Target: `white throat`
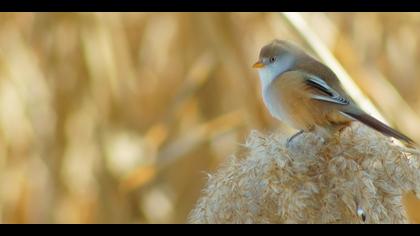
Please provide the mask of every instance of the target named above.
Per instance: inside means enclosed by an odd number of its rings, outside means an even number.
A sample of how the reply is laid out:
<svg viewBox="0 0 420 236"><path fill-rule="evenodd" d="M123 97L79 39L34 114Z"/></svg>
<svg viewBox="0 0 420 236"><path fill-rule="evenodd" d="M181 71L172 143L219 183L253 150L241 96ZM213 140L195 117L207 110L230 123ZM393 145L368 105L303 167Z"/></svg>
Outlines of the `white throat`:
<svg viewBox="0 0 420 236"><path fill-rule="evenodd" d="M295 57L289 54L285 54L278 58L276 62L272 64L270 64L259 70L259 75L261 82L263 92L267 87L273 80L277 78L277 76L288 70L294 65L295 61Z"/></svg>
<svg viewBox="0 0 420 236"><path fill-rule="evenodd" d="M278 119L288 122L289 120L281 104L281 101L274 97L272 95L273 90L269 89L272 81L276 79L279 75L288 70L295 64L295 58L291 55L286 54L279 58L278 58L276 62L272 64L270 64L259 70L259 75L261 82L262 96L265 104L270 112L272 116L276 117Z"/></svg>

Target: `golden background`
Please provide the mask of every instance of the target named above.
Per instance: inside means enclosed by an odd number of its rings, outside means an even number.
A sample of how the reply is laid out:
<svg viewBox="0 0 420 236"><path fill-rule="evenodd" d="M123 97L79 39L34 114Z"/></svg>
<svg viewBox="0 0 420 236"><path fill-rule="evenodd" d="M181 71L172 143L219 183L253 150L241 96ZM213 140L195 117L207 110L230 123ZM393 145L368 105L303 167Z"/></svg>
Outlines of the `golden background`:
<svg viewBox="0 0 420 236"><path fill-rule="evenodd" d="M292 40L308 49L322 45L326 46L365 94L393 126L420 142L420 24L420 13L305 13L299 14L316 37L309 41L306 32L300 32L292 20L278 13L11 13L0 13L0 223L185 223L188 214L194 205L206 180L206 172L212 172L231 154L237 152L251 130L256 129L266 133L275 131L294 132L269 116L261 101L257 73L251 67L263 45L275 38ZM420 222L420 208L416 206L412 195L406 198L413 222Z"/></svg>

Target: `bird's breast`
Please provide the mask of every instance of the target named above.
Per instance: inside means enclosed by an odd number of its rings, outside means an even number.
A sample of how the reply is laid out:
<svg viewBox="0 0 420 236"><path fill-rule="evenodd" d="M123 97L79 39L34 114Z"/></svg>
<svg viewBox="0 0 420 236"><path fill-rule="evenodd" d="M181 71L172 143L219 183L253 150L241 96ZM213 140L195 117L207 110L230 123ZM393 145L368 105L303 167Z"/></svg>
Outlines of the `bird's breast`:
<svg viewBox="0 0 420 236"><path fill-rule="evenodd" d="M302 80L296 76L296 72L289 75L287 74L279 77L263 89L263 99L266 106L272 116L297 129L306 129L318 123L316 119L321 117L317 111L317 107L313 103L307 96L303 86Z"/></svg>
<svg viewBox="0 0 420 236"><path fill-rule="evenodd" d="M263 90L263 100L265 105L272 116L284 122L289 123L291 122L289 115L288 117L288 112L286 111L281 96L278 96L277 91L272 91L274 90L269 87L271 86L266 86Z"/></svg>

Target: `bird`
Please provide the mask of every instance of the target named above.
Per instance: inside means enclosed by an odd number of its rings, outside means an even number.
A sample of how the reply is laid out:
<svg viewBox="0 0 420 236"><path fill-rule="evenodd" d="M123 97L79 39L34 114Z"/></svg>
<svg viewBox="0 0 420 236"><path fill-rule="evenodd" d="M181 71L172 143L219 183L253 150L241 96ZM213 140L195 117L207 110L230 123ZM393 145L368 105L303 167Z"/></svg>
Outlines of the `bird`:
<svg viewBox="0 0 420 236"><path fill-rule="evenodd" d="M333 135L347 127L354 121L358 121L375 130L387 136L392 137L404 142L408 145L415 144L413 140L400 132L390 127L362 110L346 92L343 88L336 74L328 67L314 57L304 51L303 49L291 42L283 40L275 39L261 48L258 61L253 64L253 67L258 69L264 104L273 117L300 131L288 138L287 145L297 136L305 132L315 132L319 134L326 140Z"/></svg>

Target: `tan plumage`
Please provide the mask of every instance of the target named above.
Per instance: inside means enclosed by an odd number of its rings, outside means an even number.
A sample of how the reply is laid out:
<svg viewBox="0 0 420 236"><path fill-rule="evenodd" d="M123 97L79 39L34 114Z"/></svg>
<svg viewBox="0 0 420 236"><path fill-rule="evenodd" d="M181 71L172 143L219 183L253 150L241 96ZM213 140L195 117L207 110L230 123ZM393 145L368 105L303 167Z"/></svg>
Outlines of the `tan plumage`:
<svg viewBox="0 0 420 236"><path fill-rule="evenodd" d="M287 113L287 120L284 120L295 128L305 130L310 130L316 126L326 126L350 122L350 119L338 113L338 105L328 103L311 99L310 94L318 92L304 83L305 78L303 73L299 71L289 71L281 75L275 80L274 80L270 86L270 90L272 98L282 102L278 105L284 106L285 113Z"/></svg>
<svg viewBox="0 0 420 236"><path fill-rule="evenodd" d="M262 90L264 101L271 114L275 117L285 122L294 128L305 131L320 130L325 134L330 134L350 124L352 121L357 120L374 129L384 134L401 140L410 144L414 143L411 139L399 132L389 127L366 113L350 98L342 87L336 75L326 66L296 46L288 42L279 40L276 40L263 47L260 52L259 61L253 66L260 69L260 77L262 84Z"/></svg>

